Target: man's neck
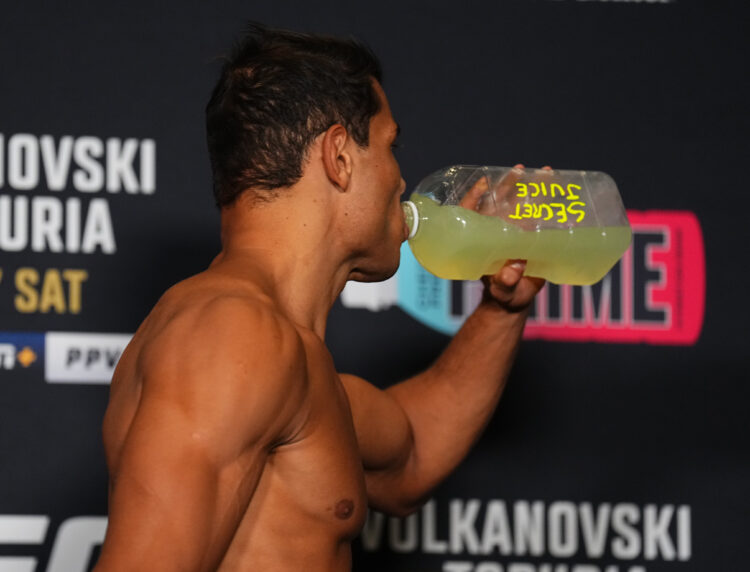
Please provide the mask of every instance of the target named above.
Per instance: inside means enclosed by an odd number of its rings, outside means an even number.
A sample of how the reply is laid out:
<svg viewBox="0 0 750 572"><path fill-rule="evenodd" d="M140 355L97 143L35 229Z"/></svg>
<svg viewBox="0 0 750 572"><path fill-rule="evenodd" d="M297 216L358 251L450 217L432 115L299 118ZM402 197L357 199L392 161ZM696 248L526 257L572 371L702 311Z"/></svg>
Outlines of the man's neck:
<svg viewBox="0 0 750 572"><path fill-rule="evenodd" d="M329 311L348 280L351 269L346 262L346 256L336 239L335 229L331 228L330 210L333 206L316 197L314 188L302 192L296 188L291 188L287 197L283 195L265 204L249 206L240 199L236 205L222 210L222 237L223 249L214 266L236 278L247 280L262 290L287 317L300 326L311 329L323 340Z"/></svg>

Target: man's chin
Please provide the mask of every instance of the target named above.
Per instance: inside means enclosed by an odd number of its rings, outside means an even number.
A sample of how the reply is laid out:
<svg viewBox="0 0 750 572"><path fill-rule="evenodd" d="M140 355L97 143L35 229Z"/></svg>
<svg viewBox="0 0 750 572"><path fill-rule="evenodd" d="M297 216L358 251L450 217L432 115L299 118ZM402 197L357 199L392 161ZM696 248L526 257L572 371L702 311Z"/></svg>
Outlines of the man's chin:
<svg viewBox="0 0 750 572"><path fill-rule="evenodd" d="M390 264L376 267L375 265L367 268L354 268L350 274L349 279L359 282L378 282L386 280L392 277L398 269L400 261L400 252L395 261Z"/></svg>

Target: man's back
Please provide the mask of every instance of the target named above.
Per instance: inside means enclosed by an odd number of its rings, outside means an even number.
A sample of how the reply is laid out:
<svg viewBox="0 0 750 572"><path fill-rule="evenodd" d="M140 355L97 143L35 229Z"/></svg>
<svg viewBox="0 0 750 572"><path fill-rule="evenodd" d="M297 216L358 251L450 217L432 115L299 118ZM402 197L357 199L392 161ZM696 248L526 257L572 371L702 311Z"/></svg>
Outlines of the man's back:
<svg viewBox="0 0 750 572"><path fill-rule="evenodd" d="M104 422L104 439L111 479L111 518L126 536L128 526L153 526L155 543L160 541L155 532L193 517L205 521L193 530L212 530L211 538L200 538L184 531L181 543L203 542L206 565L222 569L325 570L348 569L350 563L349 541L358 533L365 518L367 503L363 472L348 400L325 345L313 332L292 323L275 309L270 298L250 283L222 275L219 265L174 287L165 294L139 329L122 358L113 379L110 403ZM172 463L180 466L183 478L175 484L169 468ZM171 546L169 558L178 558L186 546ZM117 562L117 555L104 552L101 563ZM202 511L174 509L197 504L203 507Z"/></svg>

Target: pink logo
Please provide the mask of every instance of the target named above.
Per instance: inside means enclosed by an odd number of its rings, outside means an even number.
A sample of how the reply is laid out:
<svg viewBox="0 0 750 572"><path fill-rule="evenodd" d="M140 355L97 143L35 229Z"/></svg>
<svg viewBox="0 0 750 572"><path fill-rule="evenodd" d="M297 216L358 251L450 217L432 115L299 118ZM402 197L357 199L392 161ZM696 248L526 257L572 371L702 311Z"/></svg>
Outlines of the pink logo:
<svg viewBox="0 0 750 572"><path fill-rule="evenodd" d="M691 211L627 211L633 234L633 242L621 260L602 281L592 286L580 287L547 285L538 296L524 334L524 338L564 341L593 341L617 343L643 343L677 345L694 345L699 338L703 322L705 302L705 260L703 238L698 219Z"/></svg>

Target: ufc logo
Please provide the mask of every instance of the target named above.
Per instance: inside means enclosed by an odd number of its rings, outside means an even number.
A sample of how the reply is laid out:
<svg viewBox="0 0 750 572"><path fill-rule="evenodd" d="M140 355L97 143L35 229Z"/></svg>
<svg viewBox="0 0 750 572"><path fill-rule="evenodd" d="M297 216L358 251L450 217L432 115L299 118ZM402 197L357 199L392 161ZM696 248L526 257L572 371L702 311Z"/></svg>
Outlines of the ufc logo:
<svg viewBox="0 0 750 572"><path fill-rule="evenodd" d="M51 552L46 572L86 572L90 567L94 548L103 542L107 525L107 517L84 517L67 518L58 528ZM44 515L0 515L0 544L25 545L44 545L50 522L49 516ZM0 556L0 572L37 572L37 559L32 556ZM23 548L17 550L22 553Z"/></svg>

